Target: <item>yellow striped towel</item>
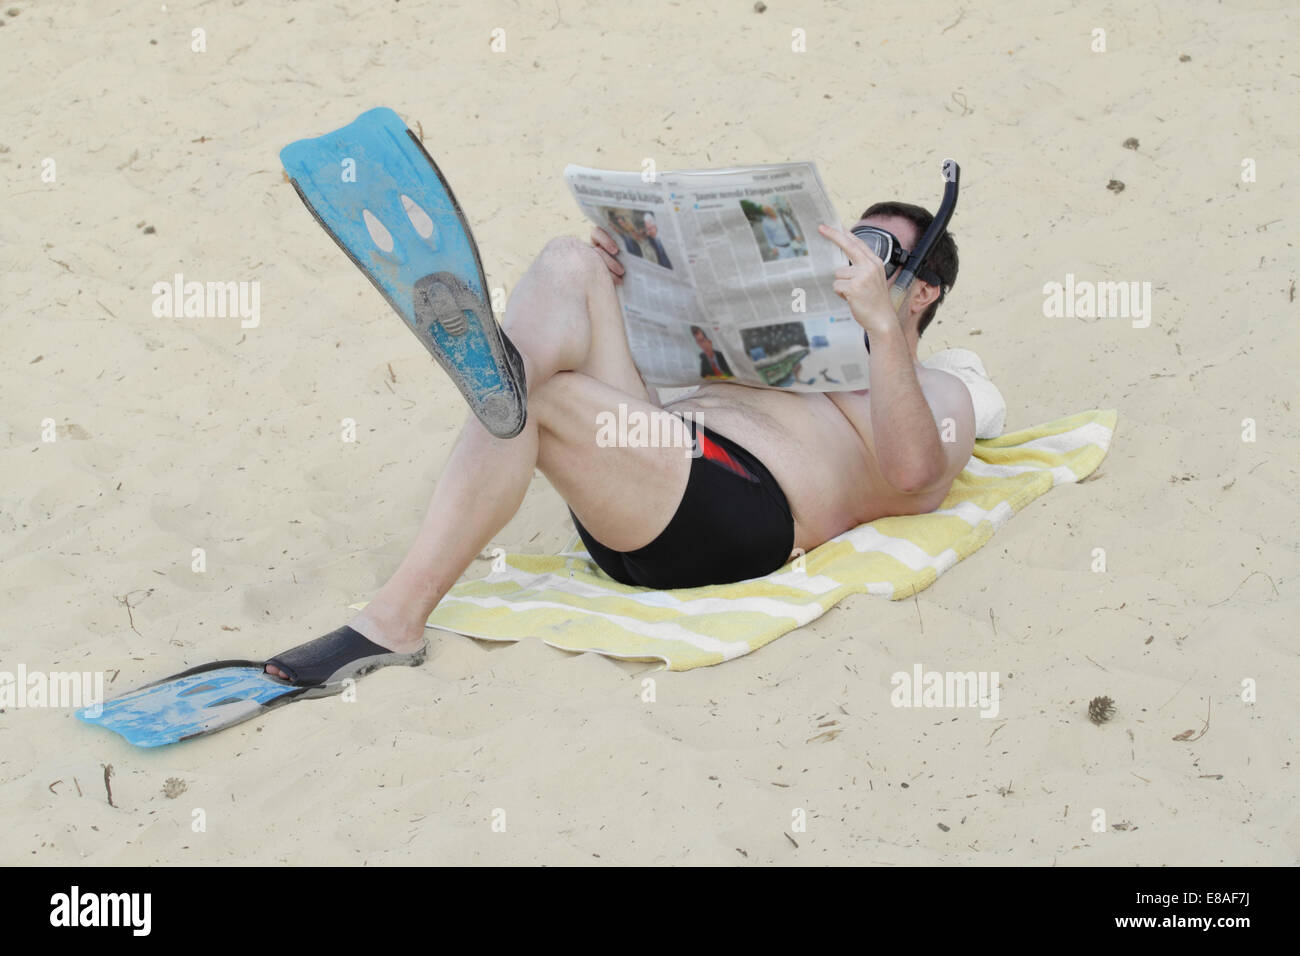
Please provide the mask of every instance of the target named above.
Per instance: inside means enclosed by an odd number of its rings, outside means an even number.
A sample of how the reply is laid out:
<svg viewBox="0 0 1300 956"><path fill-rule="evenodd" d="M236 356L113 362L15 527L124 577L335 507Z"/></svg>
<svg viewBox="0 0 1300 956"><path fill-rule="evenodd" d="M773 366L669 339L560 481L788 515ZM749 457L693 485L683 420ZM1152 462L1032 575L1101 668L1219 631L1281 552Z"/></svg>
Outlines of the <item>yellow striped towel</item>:
<svg viewBox="0 0 1300 956"><path fill-rule="evenodd" d="M1063 419L977 443L971 460L938 511L923 515L881 518L840 535L791 564L765 577L729 584L660 592L618 584L598 570L583 550L552 556L507 554L504 569L454 587L430 616L428 625L477 638L507 641L534 638L570 651L592 651L620 659L663 661L672 671L716 664L752 652L793 629L813 621L847 595L865 592L902 600L929 586L940 574L981 547L1013 514L1057 484L1079 481L1097 468L1108 450L1117 418L1116 410L1089 410Z"/></svg>

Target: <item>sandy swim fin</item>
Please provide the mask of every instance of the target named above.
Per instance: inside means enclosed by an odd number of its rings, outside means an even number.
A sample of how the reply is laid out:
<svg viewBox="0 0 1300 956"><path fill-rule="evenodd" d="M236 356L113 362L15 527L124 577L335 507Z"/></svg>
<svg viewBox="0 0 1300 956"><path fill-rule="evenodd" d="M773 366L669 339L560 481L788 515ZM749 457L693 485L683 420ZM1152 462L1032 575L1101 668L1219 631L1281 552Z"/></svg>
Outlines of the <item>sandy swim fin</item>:
<svg viewBox="0 0 1300 956"><path fill-rule="evenodd" d="M297 141L281 150L281 160L298 194L320 224L385 297L456 384L477 417L492 434L507 439L521 432L526 420L526 388L523 361L492 315L477 247L467 221L448 184L418 138L391 109L379 108L362 113L354 122L322 137Z"/></svg>
<svg viewBox="0 0 1300 956"><path fill-rule="evenodd" d="M151 683L100 704L79 710L76 716L84 722L110 729L138 747L157 747L209 734L239 724L285 703L340 694L349 679L357 679L381 667L393 665L418 666L427 656L428 641L414 653L399 654L376 645L351 628L345 626L266 661L230 660L208 663ZM266 663L273 663L296 679L291 682L278 679L264 672Z"/></svg>
<svg viewBox="0 0 1300 956"><path fill-rule="evenodd" d="M305 694L309 688L295 686L267 675L258 662L231 660L203 665L142 687L96 706L77 711L79 720L115 731L136 747L156 747L211 733L242 722Z"/></svg>

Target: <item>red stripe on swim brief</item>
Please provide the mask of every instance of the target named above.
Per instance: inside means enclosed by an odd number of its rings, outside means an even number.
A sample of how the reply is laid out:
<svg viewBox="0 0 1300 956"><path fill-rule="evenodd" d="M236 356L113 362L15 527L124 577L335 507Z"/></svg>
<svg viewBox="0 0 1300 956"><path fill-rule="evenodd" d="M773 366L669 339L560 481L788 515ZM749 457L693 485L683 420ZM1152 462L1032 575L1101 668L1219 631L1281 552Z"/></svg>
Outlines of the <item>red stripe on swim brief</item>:
<svg viewBox="0 0 1300 956"><path fill-rule="evenodd" d="M758 480L731 455L700 429L695 436L702 457L714 462L751 481Z"/></svg>

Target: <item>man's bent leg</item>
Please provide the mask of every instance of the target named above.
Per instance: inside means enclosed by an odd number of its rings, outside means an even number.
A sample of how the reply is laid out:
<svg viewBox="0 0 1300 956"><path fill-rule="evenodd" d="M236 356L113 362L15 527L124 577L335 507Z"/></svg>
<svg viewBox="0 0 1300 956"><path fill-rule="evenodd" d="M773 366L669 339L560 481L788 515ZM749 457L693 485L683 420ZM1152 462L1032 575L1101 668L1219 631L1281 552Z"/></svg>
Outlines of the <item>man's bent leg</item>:
<svg viewBox="0 0 1300 956"><path fill-rule="evenodd" d="M517 438L505 440L492 437L475 418L469 418L442 474L417 537L396 572L350 625L373 641L401 652L418 648L427 617L456 580L516 513L536 468L540 468L592 533L610 547L628 551L651 542L667 525L680 502L690 471L689 447L603 446L597 443L597 413L623 402L633 414L671 415L579 372L560 372L529 394L529 425Z"/></svg>
<svg viewBox="0 0 1300 956"><path fill-rule="evenodd" d="M693 454L692 435L681 417L626 393L606 383L579 372L565 372L552 377L539 402L541 438L537 465L586 529L603 545L617 551L632 551L649 543L665 529L680 504L689 476Z"/></svg>
<svg viewBox="0 0 1300 956"><path fill-rule="evenodd" d="M516 512L538 463L540 445L563 439L571 455L547 456L549 478L552 472L574 493L581 493L583 471L616 463L610 454L629 450L597 447L594 405L586 421L564 419L574 411L574 384L556 373L580 370L585 380L603 386L602 401L612 400L615 412L620 398L646 409L655 409L631 359L612 282L597 253L574 238L550 241L521 281L508 305L505 327L526 362L530 412L526 429L513 439L495 439L474 417L468 420L440 478L417 537L395 573L350 625L373 642L400 653L419 647L428 615L467 567ZM627 483L625 511L635 538L651 539L657 531L644 532L656 522L665 526L685 484L689 462L678 448L676 462L666 460L672 449L655 449L667 466L654 473L669 483L658 496L668 513L647 507L647 489L657 484L641 463L634 491ZM584 519L590 511L598 527L612 527L606 508L582 502ZM630 482L639 467L630 465L625 474ZM603 481L620 481L606 470Z"/></svg>
<svg viewBox="0 0 1300 956"><path fill-rule="evenodd" d="M541 434L537 465L589 531L610 547L628 551L649 542L668 524L680 500L690 471L686 448L678 447L626 448L626 443L602 444L598 418L603 412L618 419L620 406L634 419L648 420L660 439L667 430L654 418L676 419L662 411L641 378L631 355L615 285L597 250L575 238L553 240L514 291L505 324L512 339L527 354L548 360L548 367L566 371L551 378L547 389L530 396L530 405L540 417ZM580 299L564 294L577 284L585 291ZM577 342L582 359L571 349Z"/></svg>

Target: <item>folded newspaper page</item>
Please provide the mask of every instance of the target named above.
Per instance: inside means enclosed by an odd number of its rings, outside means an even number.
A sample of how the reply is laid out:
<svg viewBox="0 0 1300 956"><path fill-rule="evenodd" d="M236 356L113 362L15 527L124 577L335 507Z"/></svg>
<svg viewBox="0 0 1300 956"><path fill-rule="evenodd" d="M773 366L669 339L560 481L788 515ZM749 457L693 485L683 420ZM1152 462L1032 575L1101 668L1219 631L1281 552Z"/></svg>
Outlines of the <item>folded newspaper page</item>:
<svg viewBox="0 0 1300 956"><path fill-rule="evenodd" d="M583 213L615 239L626 274L618 292L633 358L647 384L660 387L685 386L725 380L761 387L820 392L867 388L868 356L861 330L844 301L832 290L835 270L849 261L839 249L816 232L818 224L840 224L813 163L792 163L728 169L659 172L649 181L640 172L618 172L568 165L563 174Z"/></svg>

